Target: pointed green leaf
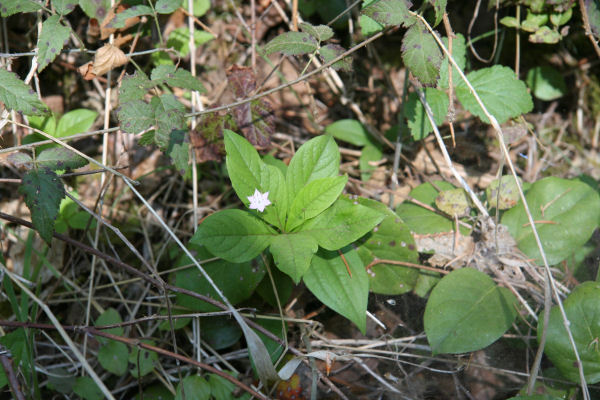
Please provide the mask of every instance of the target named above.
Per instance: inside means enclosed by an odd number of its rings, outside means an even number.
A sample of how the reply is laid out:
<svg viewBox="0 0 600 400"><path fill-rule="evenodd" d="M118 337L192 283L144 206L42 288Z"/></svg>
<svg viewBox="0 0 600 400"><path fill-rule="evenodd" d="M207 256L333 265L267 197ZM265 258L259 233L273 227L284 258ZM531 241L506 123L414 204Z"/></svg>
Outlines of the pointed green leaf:
<svg viewBox="0 0 600 400"><path fill-rule="evenodd" d="M69 136L88 131L92 126L98 116L98 112L86 109L75 109L64 114L59 121L54 136L59 138Z"/></svg>
<svg viewBox="0 0 600 400"><path fill-rule="evenodd" d="M153 126L154 122L153 114L154 116L153 107L141 100L133 100L120 105L117 109L117 116L121 124L121 129L126 132L136 134Z"/></svg>
<svg viewBox="0 0 600 400"><path fill-rule="evenodd" d="M195 235L195 243L205 245L212 254L232 262L242 262L251 260L263 251L270 243L275 232L261 220L247 212L233 209L219 211L209 216L200 224Z"/></svg>
<svg viewBox="0 0 600 400"><path fill-rule="evenodd" d="M152 15L153 13L152 9L148 6L140 5L135 5L117 14L105 27L113 29L111 28L117 29L125 27L126 19L147 15Z"/></svg>
<svg viewBox="0 0 600 400"><path fill-rule="evenodd" d="M197 375L193 375L184 378L177 386L176 394L174 400L209 400L211 393L211 389L210 384L201 376Z"/></svg>
<svg viewBox="0 0 600 400"><path fill-rule="evenodd" d="M111 340L108 343L101 346L98 351L97 358L101 366L109 372L121 377L127 372L129 351L127 346L123 343Z"/></svg>
<svg viewBox="0 0 600 400"><path fill-rule="evenodd" d="M88 164L87 160L68 149L60 147L55 148L50 148L42 151L36 159L36 165L48 168L52 170L71 169L78 169Z"/></svg>
<svg viewBox="0 0 600 400"><path fill-rule="evenodd" d="M159 65L152 70L151 77L152 81L165 83L171 86L190 89L203 93L207 91L206 90L201 83L201 82L188 71L184 69L178 68L172 65Z"/></svg>
<svg viewBox="0 0 600 400"><path fill-rule="evenodd" d="M171 135L174 130L183 130L185 127L185 120L184 115L185 107L171 94L165 94L163 95L153 97L151 101L151 106L153 107L156 130L155 135L155 142L158 147L163 150L167 148Z"/></svg>
<svg viewBox="0 0 600 400"><path fill-rule="evenodd" d="M587 242L598 225L600 217L600 198L597 192L588 185L577 180L570 180L554 177L548 177L534 183L527 193L526 198L534 221L543 221L535 225L537 230L549 264L556 264L563 260ZM534 259L536 263L541 264L542 260L523 205L521 201L516 206L509 210L503 215L502 224L506 225L522 251L530 258Z"/></svg>
<svg viewBox="0 0 600 400"><path fill-rule="evenodd" d="M144 97L148 90L155 86L155 82L150 81L144 73L140 71L136 71L133 75L126 75L121 82L121 85L119 89L119 102L122 104L134 100L143 100Z"/></svg>
<svg viewBox="0 0 600 400"><path fill-rule="evenodd" d="M463 353L479 350L488 346L501 337L512 324L517 314L517 299L508 289L497 286L489 276L472 268L462 268L454 271L444 277L433 290L427 303L424 316L424 326L427 337L434 354L445 353Z"/></svg>
<svg viewBox="0 0 600 400"><path fill-rule="evenodd" d="M446 12L446 8L447 0L429 0L433 7L435 12L435 21L433 26L437 25L442 21L443 15Z"/></svg>
<svg viewBox="0 0 600 400"><path fill-rule="evenodd" d="M18 13L22 13L36 11L42 9L42 4L35 0L2 0L0 3L0 15L3 17L7 17L14 14Z"/></svg>
<svg viewBox="0 0 600 400"><path fill-rule="evenodd" d="M405 64L423 85L433 85L437 82L442 61L442 54L434 38L424 26L421 22L419 22L410 27L403 37L402 44L402 58Z"/></svg>
<svg viewBox="0 0 600 400"><path fill-rule="evenodd" d="M346 265L338 252L319 250L313 259L310 267L303 278L307 287L322 303L355 323L364 335L366 328L366 315L369 285L366 271L363 263L355 250L350 247L345 247L342 252L352 274L352 277L348 273Z"/></svg>
<svg viewBox="0 0 600 400"><path fill-rule="evenodd" d="M308 233L315 238L320 246L328 250L337 250L349 244L358 239L368 232L376 225L383 220L384 214L371 208L362 205L356 200L351 200L342 196L329 208L317 216L300 227L300 231Z"/></svg>
<svg viewBox="0 0 600 400"><path fill-rule="evenodd" d="M27 115L42 115L48 112L46 105L38 98L34 90L27 86L15 73L10 72L3 68L0 68L0 101L4 103L5 107L10 110L14 110Z"/></svg>
<svg viewBox="0 0 600 400"><path fill-rule="evenodd" d="M362 149L361 154L359 160L359 166L361 173L361 181L367 181L371 178L372 174L376 167L370 164L370 162L376 162L382 160L383 154L380 148L376 146L372 145L367 145Z"/></svg>
<svg viewBox="0 0 600 400"><path fill-rule="evenodd" d="M417 93L411 92L405 106L407 120L411 135L415 141L424 139L427 135L433 131L431 124ZM425 97L427 102L431 108L436 125L441 125L444 121L448 112L449 100L447 94L440 90L432 88L425 88Z"/></svg>
<svg viewBox="0 0 600 400"><path fill-rule="evenodd" d="M464 36L458 32L452 42L452 57L461 69L464 70L466 65L466 42ZM447 89L449 86L448 77L449 79L448 70L448 65L449 61L447 56L443 55L443 59L440 68L440 76L438 80L438 86L443 89ZM461 79L456 68L453 65L452 70L453 82L454 87ZM448 38L444 37L442 40L447 49L448 47Z"/></svg>
<svg viewBox="0 0 600 400"><path fill-rule="evenodd" d="M259 217L282 230L285 224L288 206L288 199L284 175L278 168L273 166L264 164L261 159L261 176L260 180L259 191L270 193L267 198L271 201L271 205L266 208L264 213L258 214ZM246 196L244 203L248 201Z"/></svg>
<svg viewBox="0 0 600 400"><path fill-rule="evenodd" d="M77 0L53 0L52 5L56 11L58 13L62 15L66 15L73 11L77 5Z"/></svg>
<svg viewBox="0 0 600 400"><path fill-rule="evenodd" d="M367 130L359 121L352 119L341 119L329 125L325 128L325 133L329 134L340 140L350 143L356 146L365 146L371 144L372 140Z"/></svg>
<svg viewBox="0 0 600 400"><path fill-rule="evenodd" d="M288 219L286 226L286 230L292 230L307 220L317 216L332 204L341 194L347 182L347 176L337 176L317 179L307 184L299 191L291 204Z"/></svg>
<svg viewBox="0 0 600 400"><path fill-rule="evenodd" d="M526 84L522 81L517 79L514 73L510 68L504 66L496 65L492 67L483 68L468 74L467 78L470 82L488 110L497 120L501 124L505 122L510 118L516 117L533 109L533 104L531 96L527 91ZM456 94L459 100L465 108L473 114L479 117L484 122L489 123L488 119L462 79L456 86Z"/></svg>
<svg viewBox="0 0 600 400"><path fill-rule="evenodd" d="M71 32L70 28L63 25L59 22L60 18L58 15L54 15L45 20L42 25L42 30L37 43L38 49L38 72L40 72L59 55L64 46L68 41Z"/></svg>
<svg viewBox="0 0 600 400"><path fill-rule="evenodd" d="M154 6L157 13L162 14L168 14L173 12L180 8L182 3L182 0L158 0ZM186 6L187 8L187 4L186 2Z"/></svg>
<svg viewBox="0 0 600 400"><path fill-rule="evenodd" d="M578 286L566 299L563 304L565 312L570 323L569 328L573 337L580 358L583 364L585 379L588 384L595 384L600 382L600 353L598 341L600 334L600 292L600 283L588 281ZM543 351L564 376L574 382L580 382L578 363L574 353L559 309L555 306L551 311L547 329L546 346ZM538 322L538 341L540 340L544 327L543 311Z"/></svg>
<svg viewBox="0 0 600 400"><path fill-rule="evenodd" d="M331 39L334 34L333 29L326 25L313 25L303 22L298 25L303 31L309 34L315 38L319 42L325 41Z"/></svg>
<svg viewBox="0 0 600 400"><path fill-rule="evenodd" d="M88 17L97 19L99 21L103 21L111 7L111 0L79 0L79 4Z"/></svg>
<svg viewBox="0 0 600 400"><path fill-rule="evenodd" d="M338 57L342 55L346 50L345 48L339 45L335 44L328 44L319 48L319 53L321 56L324 63L328 63ZM348 56L336 62L331 65L332 69L348 72L352 70L352 58Z"/></svg>
<svg viewBox="0 0 600 400"><path fill-rule="evenodd" d="M383 221L362 238L357 250L363 262L367 265L376 259L400 261L412 263L418 263L419 257L412 234L406 224L392 212L390 211ZM420 273L417 269L389 264L375 264L368 272L370 284L370 290L375 293L390 295L398 295L408 292L414 288Z"/></svg>
<svg viewBox="0 0 600 400"><path fill-rule="evenodd" d="M270 251L272 253L276 266L283 272L290 276L294 281L297 284L309 267L314 254L318 249L317 241L309 235L302 232L297 233L285 233L274 236L271 242Z"/></svg>
<svg viewBox="0 0 600 400"><path fill-rule="evenodd" d="M300 147L290 162L287 170L286 179L288 194L289 204L291 204L297 193L308 183L313 180L321 178L337 176L338 174L340 159L340 154L337 145L331 136L325 135L313 138Z"/></svg>
<svg viewBox="0 0 600 400"><path fill-rule="evenodd" d="M409 10L411 3L405 0L380 0L370 4L361 11L361 14L365 15L377 22L385 26L400 25L407 27L414 22L414 17L411 16Z"/></svg>
<svg viewBox="0 0 600 400"><path fill-rule="evenodd" d="M51 242L54 230L54 222L58 215L60 203L65 196L64 188L58 176L52 171L48 169L41 168L28 171L23 177L22 184L19 188L19 193L24 194L26 203L31 212L33 226L47 243Z"/></svg>
<svg viewBox="0 0 600 400"><path fill-rule="evenodd" d="M318 48L318 43L316 39L306 32L286 32L277 36L265 45L264 49L267 55L276 52L281 52L287 55L300 55L315 52Z"/></svg>

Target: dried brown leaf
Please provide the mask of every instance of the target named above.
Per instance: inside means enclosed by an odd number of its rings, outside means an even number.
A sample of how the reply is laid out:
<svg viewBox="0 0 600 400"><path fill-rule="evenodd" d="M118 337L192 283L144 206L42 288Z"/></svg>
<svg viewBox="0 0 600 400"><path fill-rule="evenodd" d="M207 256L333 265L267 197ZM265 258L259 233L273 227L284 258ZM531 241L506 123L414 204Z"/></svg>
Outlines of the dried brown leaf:
<svg viewBox="0 0 600 400"><path fill-rule="evenodd" d="M122 50L115 46L107 43L104 46L97 50L93 63L92 72L96 75L102 75L115 68L126 64L128 61L127 57Z"/></svg>

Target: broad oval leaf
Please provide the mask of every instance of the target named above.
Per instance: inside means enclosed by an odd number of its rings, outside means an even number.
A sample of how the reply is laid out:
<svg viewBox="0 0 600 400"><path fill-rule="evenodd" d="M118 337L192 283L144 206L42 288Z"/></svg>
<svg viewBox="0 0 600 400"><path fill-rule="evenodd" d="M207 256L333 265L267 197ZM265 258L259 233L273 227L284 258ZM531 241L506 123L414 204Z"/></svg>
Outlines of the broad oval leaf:
<svg viewBox="0 0 600 400"><path fill-rule="evenodd" d="M352 119L341 119L329 125L325 129L325 133L329 134L340 140L350 143L356 146L365 146L373 143L366 129L359 121Z"/></svg>
<svg viewBox="0 0 600 400"><path fill-rule="evenodd" d="M134 345L129 356L129 362L134 365L130 370L131 375L135 378L139 378L148 374L154 369L154 365L158 362L158 355L156 352L140 348ZM155 345L154 341L146 340L142 340L142 342L151 345Z"/></svg>
<svg viewBox="0 0 600 400"><path fill-rule="evenodd" d="M508 289L497 286L489 276L472 268L463 268L452 272L443 278L433 290L427 303L424 316L424 328L433 353L462 353L479 350L498 340L511 325L517 314L517 299Z"/></svg>
<svg viewBox="0 0 600 400"><path fill-rule="evenodd" d="M42 9L42 5L40 2L33 0L2 0L0 3L0 15L3 17L7 17L14 14L19 13L23 13L35 11Z"/></svg>
<svg viewBox="0 0 600 400"><path fill-rule="evenodd" d="M555 69L549 66L536 66L528 71L526 80L527 84L537 98L546 101L556 100L566 94L567 90L566 84L561 73Z"/></svg>
<svg viewBox="0 0 600 400"><path fill-rule="evenodd" d="M34 90L24 83L14 72L10 72L3 68L0 68L0 101L4 103L5 107L10 110L14 110L27 115L42 115L47 113L47 107L37 96Z"/></svg>
<svg viewBox="0 0 600 400"><path fill-rule="evenodd" d="M56 128L55 137L63 137L85 132L90 129L98 116L98 112L86 109L75 109L64 114L59 120Z"/></svg>
<svg viewBox="0 0 600 400"><path fill-rule="evenodd" d="M600 335L600 283L588 281L578 286L567 298L563 304L565 312L570 323L569 327L574 339L578 353L583 364L585 379L588 384L594 384L600 382L600 348L598 342ZM574 382L579 382L579 372L576 359L558 307L552 307L548 323L545 353L548 357L565 377ZM540 340L544 327L543 312L538 321L538 340Z"/></svg>
<svg viewBox="0 0 600 400"><path fill-rule="evenodd" d="M109 372L121 377L127 372L129 351L127 346L123 343L111 340L99 348L97 356L99 364Z"/></svg>
<svg viewBox="0 0 600 400"><path fill-rule="evenodd" d="M68 41L71 31L71 29L61 24L59 15L54 15L45 20L42 25L42 29L37 43L38 49L38 72L40 72L59 55L64 46Z"/></svg>
<svg viewBox="0 0 600 400"><path fill-rule="evenodd" d="M68 149L60 147L56 148L52 148L42 151L36 159L36 164L53 170L70 169L78 169L88 164L87 160Z"/></svg>
<svg viewBox="0 0 600 400"><path fill-rule="evenodd" d="M437 82L442 61L442 54L435 39L429 31L425 28L420 21L410 27L403 37L402 44L402 58L404 62L409 69L422 84L431 86Z"/></svg>
<svg viewBox="0 0 600 400"><path fill-rule="evenodd" d="M349 246L340 251L344 256L353 277L348 274L346 265L338 252L319 250L313 259L310 267L303 278L307 287L322 303L355 323L364 335L366 328L366 315L369 285L366 271L362 262L356 251Z"/></svg>
<svg viewBox="0 0 600 400"><path fill-rule="evenodd" d="M190 242L196 244L205 245L211 253L228 261L239 263L251 260L259 254L270 244L275 231L262 221L249 213L241 210L230 209L220 211L209 216L201 223Z"/></svg>
<svg viewBox="0 0 600 400"><path fill-rule="evenodd" d="M99 326L119 324L123 322L121 317L118 311L112 307L105 310L96 320L94 325ZM101 330L104 332L119 336L123 336L125 330L121 327L114 327L116 328L105 329ZM102 343L107 343L110 339L98 337L98 340Z"/></svg>
<svg viewBox="0 0 600 400"><path fill-rule="evenodd" d="M23 177L22 184L19 188L19 193L25 194L25 202L30 210L33 225L44 241L49 244L51 242L54 230L54 224L59 212L60 201L65 197L64 188L58 176L51 170L43 168L29 170Z"/></svg>
<svg viewBox="0 0 600 400"><path fill-rule="evenodd" d="M276 266L283 272L290 276L294 281L297 284L308 269L315 253L318 251L318 244L316 240L308 234L301 232L296 233L284 233L274 236L271 242L270 251L273 256Z"/></svg>
<svg viewBox="0 0 600 400"><path fill-rule="evenodd" d="M362 149L361 154L359 160L359 166L361 173L361 181L368 181L377 167L370 162L375 162L380 161L383 157L383 153L379 146L367 145Z"/></svg>
<svg viewBox="0 0 600 400"><path fill-rule="evenodd" d="M324 135L313 138L300 147L290 162L287 171L286 178L286 182L288 194L288 204L292 204L297 193L308 183L316 179L337 176L338 174L340 159L340 154L337 145L331 136Z"/></svg>
<svg viewBox="0 0 600 400"><path fill-rule="evenodd" d="M261 177L263 164L255 148L246 140L242 137L229 130L224 130L224 139L226 154L226 161L227 169L233 188L240 199L247 205L249 201L246 197L253 194L256 188L263 193L267 190L261 187Z"/></svg>
<svg viewBox="0 0 600 400"><path fill-rule="evenodd" d="M526 198L541 241L549 264L556 264L563 260L586 243L598 225L600 214L600 198L597 192L588 185L577 180L568 180L555 177L548 177L534 183L527 193ZM521 201L516 206L509 210L503 215L502 224L506 225L517 242L519 248L529 257L534 259L539 265L543 262L524 208Z"/></svg>
<svg viewBox="0 0 600 400"><path fill-rule="evenodd" d="M266 44L264 48L267 55L276 52L280 52L287 55L300 55L315 52L318 48L318 41L312 36L305 32L295 32L291 31L279 35Z"/></svg>
<svg viewBox="0 0 600 400"><path fill-rule="evenodd" d="M184 378L177 386L175 400L209 400L211 393L211 389L210 384L201 376L197 375L193 375Z"/></svg>
<svg viewBox="0 0 600 400"><path fill-rule="evenodd" d="M514 71L508 67L497 65L492 67L483 68L468 74L467 78L481 99L486 108L497 120L501 124L505 122L510 118L515 117L533 110L533 104L531 96L528 92L524 82L516 78ZM486 123L491 123L488 119L465 83L461 80L456 87L456 94L461 103L468 111L477 116Z"/></svg>

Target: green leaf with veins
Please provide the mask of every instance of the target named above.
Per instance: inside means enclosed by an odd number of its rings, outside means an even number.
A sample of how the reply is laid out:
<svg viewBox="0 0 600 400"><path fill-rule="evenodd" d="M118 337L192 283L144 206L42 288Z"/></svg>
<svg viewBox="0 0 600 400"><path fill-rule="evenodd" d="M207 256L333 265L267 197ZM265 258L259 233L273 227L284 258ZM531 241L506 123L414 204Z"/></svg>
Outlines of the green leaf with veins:
<svg viewBox="0 0 600 400"><path fill-rule="evenodd" d="M77 5L77 0L53 0L52 5L58 14L65 15L66 15L73 11Z"/></svg>
<svg viewBox="0 0 600 400"><path fill-rule="evenodd" d="M299 55L311 53L318 49L318 43L316 39L306 32L286 32L277 36L264 46L264 50L267 55L277 52L280 52L287 55Z"/></svg>
<svg viewBox="0 0 600 400"><path fill-rule="evenodd" d="M156 130L155 135L155 144L162 150L166 149L168 145L172 131L177 130L183 130L185 127L185 120L184 116L185 108L172 94L166 94L153 97L151 101L151 105L153 108Z"/></svg>
<svg viewBox="0 0 600 400"><path fill-rule="evenodd" d="M317 241L309 234L302 232L294 233L283 233L273 237L269 250L273 256L276 266L283 272L290 276L294 281L297 284L308 269L315 253L318 249Z"/></svg>
<svg viewBox="0 0 600 400"><path fill-rule="evenodd" d="M324 63L328 63L341 55L347 50L340 45L334 44L328 44L319 48L319 53L322 58ZM352 58L348 56L332 64L331 67L336 70L341 70L347 72L351 71L352 67Z"/></svg>
<svg viewBox="0 0 600 400"><path fill-rule="evenodd" d="M4 103L5 107L10 110L14 110L27 115L42 115L48 112L46 105L38 98L34 90L24 83L14 72L10 72L3 68L0 68L0 101Z"/></svg>
<svg viewBox="0 0 600 400"><path fill-rule="evenodd" d="M202 93L206 92L206 90L198 79L195 77L188 71L184 69L176 69L176 67L171 65L159 65L152 70L151 77L152 81L158 81L176 87L184 88L201 92Z"/></svg>
<svg viewBox="0 0 600 400"><path fill-rule="evenodd" d="M326 41L332 38L334 34L333 29L326 25L313 25L303 22L298 25L302 31L307 33L314 37L318 42Z"/></svg>
<svg viewBox="0 0 600 400"><path fill-rule="evenodd" d="M43 6L38 1L32 0L2 0L0 3L0 15L3 17L7 17L17 13L23 13L36 11L42 9Z"/></svg>
<svg viewBox="0 0 600 400"><path fill-rule="evenodd" d="M362 10L361 14L366 15L376 22L385 26L400 25L407 27L414 23L415 19L410 13L410 2L403 0L380 0L371 3Z"/></svg>
<svg viewBox="0 0 600 400"><path fill-rule="evenodd" d="M121 128L124 132L136 134L153 126L154 122L154 112L152 106L141 100L134 100L121 104L117 109L117 116L120 122Z"/></svg>
<svg viewBox="0 0 600 400"><path fill-rule="evenodd" d="M408 68L423 85L434 85L438 80L440 68L442 60L442 54L434 38L420 21L410 27L403 37L402 44L402 59Z"/></svg>
<svg viewBox="0 0 600 400"><path fill-rule="evenodd" d="M121 85L119 89L119 103L123 104L130 101L137 100L143 100L146 92L157 84L151 81L142 71L137 71L132 75L126 75L121 82Z"/></svg>
<svg viewBox="0 0 600 400"><path fill-rule="evenodd" d="M152 15L153 13L152 9L148 6L140 5L135 5L115 15L115 17L105 26L108 28L112 28L117 29L125 27L126 20L130 18L138 17L146 15Z"/></svg>
<svg viewBox="0 0 600 400"><path fill-rule="evenodd" d="M61 16L53 15L44 21L42 25L42 29L37 43L38 49L38 72L40 72L59 55L64 46L68 41L71 31L71 29L63 25L59 21Z"/></svg>
<svg viewBox="0 0 600 400"><path fill-rule="evenodd" d="M83 167L89 162L82 157L68 149L60 147L46 149L41 152L35 161L38 166L45 167L52 170L71 169L75 169Z"/></svg>

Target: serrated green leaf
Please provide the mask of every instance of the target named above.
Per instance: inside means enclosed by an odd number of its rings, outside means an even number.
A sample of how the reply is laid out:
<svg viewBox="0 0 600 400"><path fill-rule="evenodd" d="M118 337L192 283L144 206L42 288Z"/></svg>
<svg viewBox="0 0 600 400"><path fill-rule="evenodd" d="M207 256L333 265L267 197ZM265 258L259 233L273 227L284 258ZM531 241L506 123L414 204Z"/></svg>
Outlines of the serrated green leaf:
<svg viewBox="0 0 600 400"><path fill-rule="evenodd" d="M130 373L134 378L138 378L146 375L150 373L154 368L155 363L158 361L158 357L157 353L149 350L141 349L138 347L133 347L131 352L129 356L129 362L133 364L133 368L130 369ZM142 340L143 343L147 344L154 345L154 342L147 340Z"/></svg>
<svg viewBox="0 0 600 400"><path fill-rule="evenodd" d="M354 322L364 335L366 328L366 315L369 285L366 270L356 251L350 247L342 248L342 253L353 276L348 273L346 265L337 251L331 251L319 250L313 259L310 267L303 277L304 282L309 290L325 305Z"/></svg>
<svg viewBox="0 0 600 400"><path fill-rule="evenodd" d="M42 151L36 159L36 165L47 168L52 170L73 169L80 168L88 164L87 160L68 149L61 147L54 148L50 148Z"/></svg>
<svg viewBox="0 0 600 400"><path fill-rule="evenodd" d="M313 138L300 147L290 162L287 170L286 181L288 196L288 204L291 205L297 193L308 183L316 179L327 177L337 176L338 174L340 159L340 154L337 145L331 136L325 135Z"/></svg>
<svg viewBox="0 0 600 400"><path fill-rule="evenodd" d="M567 318L570 323L569 328L574 340L579 356L581 360L586 382L591 385L600 382L600 353L597 339L600 335L599 317L600 305L600 285L596 282L588 281L578 286L564 301L563 305ZM543 351L563 375L573 382L580 382L578 363L574 353L559 309L555 306L551 310L547 329L546 346ZM538 342L544 330L544 320L542 312L538 322Z"/></svg>
<svg viewBox="0 0 600 400"><path fill-rule="evenodd" d="M411 3L404 0L380 0L370 4L361 11L361 14L365 15L377 22L385 26L400 25L407 27L416 21L410 14L409 10Z"/></svg>
<svg viewBox="0 0 600 400"><path fill-rule="evenodd" d="M28 154L20 152L14 152L16 153L11 153L7 158L7 160L17 168L24 167L28 169L32 168L33 166L33 161L32 157Z"/></svg>
<svg viewBox="0 0 600 400"><path fill-rule="evenodd" d="M267 55L276 52L280 52L287 55L299 55L311 53L318 49L318 44L316 39L306 32L295 32L286 32L277 36L265 45L264 49Z"/></svg>
<svg viewBox="0 0 600 400"><path fill-rule="evenodd" d="M188 71L183 69L176 69L176 67L171 65L160 65L153 69L151 76L152 81L159 81L168 85L198 91L202 93L206 92L206 90L199 80Z"/></svg>
<svg viewBox="0 0 600 400"><path fill-rule="evenodd" d="M32 222L34 227L38 232L44 241L51 243L54 230L54 222L58 215L60 203L65 196L64 188L57 175L52 170L40 168L42 169L32 169L25 174L22 180L22 184L19 188L19 193L24 194L26 203L31 212Z"/></svg>
<svg viewBox="0 0 600 400"><path fill-rule="evenodd" d="M535 224L549 264L556 264L563 260L588 241L594 231L597 227L600 216L600 198L596 190L586 184L576 180L568 180L555 177L548 177L534 183L528 191L526 197L534 221L544 222ZM534 259L536 263L541 264L542 260L526 214L521 201L516 207L509 210L503 215L502 224L506 225L522 251L530 258Z"/></svg>
<svg viewBox="0 0 600 400"><path fill-rule="evenodd" d="M524 82L517 79L514 73L510 68L504 66L496 65L495 66L481 69L468 74L467 78L470 82L488 110L497 120L501 124L505 122L510 118L516 117L533 109L533 102ZM484 122L488 123L490 122L462 79L456 86L456 94L459 100L468 111L477 116Z"/></svg>
<svg viewBox="0 0 600 400"><path fill-rule="evenodd" d="M104 399L104 395L100 388L96 384L91 377L87 376L77 377L75 384L73 386L73 390L76 394L80 396L85 400L100 400Z"/></svg>
<svg viewBox="0 0 600 400"><path fill-rule="evenodd" d="M184 378L177 386L176 394L174 400L209 400L211 393L211 389L210 384L201 376L197 375L193 375Z"/></svg>
<svg viewBox="0 0 600 400"><path fill-rule="evenodd" d="M103 21L111 7L111 0L79 0L79 4L88 17L95 18L99 21Z"/></svg>
<svg viewBox="0 0 600 400"><path fill-rule="evenodd" d="M317 241L309 235L301 232L295 233L284 233L274 236L271 242L270 251L273 256L276 265L280 270L288 275L298 284L300 280L309 267L314 254L318 251Z"/></svg>
<svg viewBox="0 0 600 400"><path fill-rule="evenodd" d="M319 48L319 53L324 63L328 63L341 55L347 50L339 45L335 44L328 44ZM341 70L347 72L352 71L352 58L348 56L332 64L331 67L336 70Z"/></svg>
<svg viewBox="0 0 600 400"><path fill-rule="evenodd" d="M464 70L466 65L466 42L464 36L460 33L455 35L455 37L452 42L452 57L461 69ZM448 76L448 66L449 62L448 57L444 54L440 69L440 77L438 80L438 86L443 89L447 89L449 87ZM461 79L456 68L453 65L452 70L453 82L454 87ZM448 47L448 38L444 37L442 40L445 46Z"/></svg>
<svg viewBox="0 0 600 400"><path fill-rule="evenodd" d="M415 141L423 139L433 131L433 128L417 93L411 92L405 106L405 111L411 135ZM436 125L440 125L444 122L448 110L449 102L448 95L440 90L432 88L425 88L425 99L431 108Z"/></svg>
<svg viewBox="0 0 600 400"><path fill-rule="evenodd" d="M432 350L434 354L445 353L462 353L479 350L486 347L501 337L511 325L517 314L517 299L508 289L497 286L489 276L472 268L462 268L454 271L444 277L433 290L427 303L423 320L426 334Z"/></svg>
<svg viewBox="0 0 600 400"><path fill-rule="evenodd" d="M120 104L135 100L143 100L144 97L148 90L155 86L155 83L149 80L147 76L142 71L137 71L132 75L126 75L121 82L121 85L119 89L119 100Z"/></svg>
<svg viewBox="0 0 600 400"><path fill-rule="evenodd" d="M290 207L288 218L286 225L286 230L292 230L307 220L315 217L333 204L335 200L339 197L343 190L347 181L347 176L336 176L317 179L312 181L304 186L296 195Z"/></svg>
<svg viewBox="0 0 600 400"><path fill-rule="evenodd" d="M53 0L52 5L56 11L58 13L62 15L66 15L73 11L77 5L77 0Z"/></svg>
<svg viewBox="0 0 600 400"><path fill-rule="evenodd" d="M344 141L360 147L372 144L372 141L368 132L365 128L359 121L352 119L341 119L329 125L325 128L325 133L329 134L335 137L336 139Z"/></svg>
<svg viewBox="0 0 600 400"><path fill-rule="evenodd" d="M166 149L169 143L172 132L176 130L183 130L185 127L185 120L184 115L185 107L171 94L163 94L163 95L152 97L151 104L153 110L156 130L154 139L157 146L162 150Z"/></svg>
<svg viewBox="0 0 600 400"><path fill-rule="evenodd" d="M98 115L97 111L85 109L77 109L70 111L63 115L58 122L54 136L59 138L69 136L88 131L92 126Z"/></svg>
<svg viewBox="0 0 600 400"><path fill-rule="evenodd" d="M212 254L232 262L243 262L251 260L263 251L270 243L275 231L258 218L247 212L233 209L229 209L220 211L209 216L200 224L195 235L195 243L205 245Z"/></svg>
<svg viewBox="0 0 600 400"><path fill-rule="evenodd" d="M439 76L442 59L442 54L434 38L424 26L421 22L411 26L405 34L402 43L402 58L405 64L423 85L434 85L437 81Z"/></svg>
<svg viewBox="0 0 600 400"><path fill-rule="evenodd" d="M171 13L175 11L179 8L181 7L182 0L158 0L155 5L154 7L157 13L162 14L167 14Z"/></svg>
<svg viewBox="0 0 600 400"><path fill-rule="evenodd" d="M177 171L182 175L185 174L188 166L189 158L189 140L186 136L186 131L176 130L171 133L169 140L168 148L166 152L170 158Z"/></svg>
<svg viewBox="0 0 600 400"><path fill-rule="evenodd" d="M333 29L326 25L313 25L303 22L299 24L300 29L314 37L318 42L326 41L332 38L334 34Z"/></svg>
<svg viewBox="0 0 600 400"><path fill-rule="evenodd" d="M442 21L443 15L446 11L447 0L429 0L429 3L433 6L435 13L435 21L433 26L436 26Z"/></svg>
<svg viewBox="0 0 600 400"><path fill-rule="evenodd" d="M371 145L367 145L362 149L361 154L359 160L359 166L361 174L361 181L368 181L371 177L373 171L377 168L369 163L379 161L383 158L383 153L379 147Z"/></svg>
<svg viewBox="0 0 600 400"><path fill-rule="evenodd" d="M383 221L360 240L357 250L364 264L367 265L376 259L400 261L412 263L418 263L419 257L413 237L407 225L396 215L390 211ZM387 264L375 264L369 271L370 290L375 293L390 295L398 295L411 291L414 287L419 276L419 271L413 268Z"/></svg>
<svg viewBox="0 0 600 400"><path fill-rule="evenodd" d="M320 246L328 250L337 250L349 244L358 239L368 232L376 225L383 220L384 214L371 208L361 205L358 201L354 201L342 196L333 205L323 212L300 227L300 231L308 233L314 237Z"/></svg>
<svg viewBox="0 0 600 400"><path fill-rule="evenodd" d="M14 14L18 13L22 13L36 11L42 9L42 5L38 1L32 0L2 0L0 3L0 15L3 17L7 17Z"/></svg>
<svg viewBox="0 0 600 400"><path fill-rule="evenodd" d="M202 266L216 285L234 306L248 299L265 276L266 270L263 264L255 260L235 264L225 260L215 260ZM194 267L175 272L175 285L217 299L218 295L212 286ZM209 312L218 310L215 306L193 297L177 293L176 298L177 305L198 312ZM214 257L206 247L198 245L202 242L202 234L195 233L187 247L193 252L196 259L200 261ZM177 267L191 264L191 260L183 254L177 261L175 265Z"/></svg>
<svg viewBox="0 0 600 400"><path fill-rule="evenodd" d="M148 132L143 133L138 142L138 145L142 146L146 146L151 145L154 143L154 137L155 132L153 131L148 131Z"/></svg>
<svg viewBox="0 0 600 400"><path fill-rule="evenodd" d="M15 73L10 72L3 68L0 68L0 101L4 103L5 107L10 110L14 110L27 115L42 115L48 112L46 105L38 98L34 90L27 86Z"/></svg>
<svg viewBox="0 0 600 400"><path fill-rule="evenodd" d="M40 72L59 55L64 46L68 41L71 32L70 28L63 25L59 22L61 16L54 15L45 20L42 25L42 29L37 43L38 49L38 72Z"/></svg>
<svg viewBox="0 0 600 400"><path fill-rule="evenodd" d="M121 104L117 110L117 116L124 132L136 134L151 127L154 123L154 111L151 105L148 104L141 100L134 100Z"/></svg>
<svg viewBox="0 0 600 400"><path fill-rule="evenodd" d="M123 28L125 25L127 19L147 15L152 15L153 13L152 9L148 6L142 5L135 5L131 7L115 15L115 16L106 26L107 28L116 29Z"/></svg>
<svg viewBox="0 0 600 400"><path fill-rule="evenodd" d="M536 66L528 71L526 80L527 84L532 91L535 97L545 101L551 101L561 97L567 93L567 86L561 73L555 69L549 66Z"/></svg>
<svg viewBox="0 0 600 400"><path fill-rule="evenodd" d="M100 364L105 370L118 376L122 376L127 372L129 351L127 346L123 343L111 340L109 342L101 346L98 351L97 357Z"/></svg>

